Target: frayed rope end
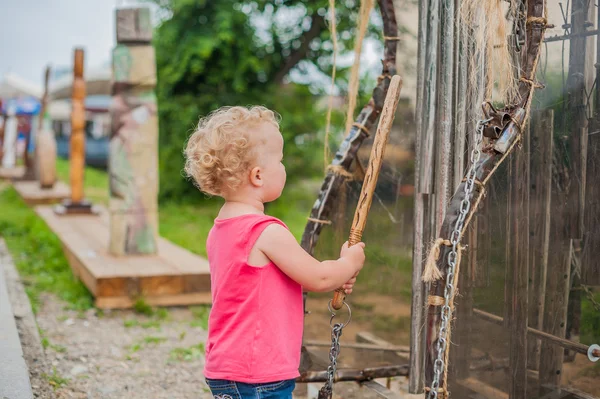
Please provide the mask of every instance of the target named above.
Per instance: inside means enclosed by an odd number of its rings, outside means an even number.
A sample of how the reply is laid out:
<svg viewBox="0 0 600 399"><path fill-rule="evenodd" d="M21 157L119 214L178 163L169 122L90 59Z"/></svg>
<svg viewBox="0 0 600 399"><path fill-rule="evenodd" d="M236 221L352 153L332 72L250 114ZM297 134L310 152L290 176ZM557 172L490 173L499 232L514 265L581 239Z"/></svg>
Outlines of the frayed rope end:
<svg viewBox="0 0 600 399"><path fill-rule="evenodd" d="M445 244L446 240L442 238L437 238L431 248L425 265L425 269L422 276L422 281L427 283L432 282L438 280L442 278L442 274L437 266L437 261L440 256L440 247Z"/></svg>

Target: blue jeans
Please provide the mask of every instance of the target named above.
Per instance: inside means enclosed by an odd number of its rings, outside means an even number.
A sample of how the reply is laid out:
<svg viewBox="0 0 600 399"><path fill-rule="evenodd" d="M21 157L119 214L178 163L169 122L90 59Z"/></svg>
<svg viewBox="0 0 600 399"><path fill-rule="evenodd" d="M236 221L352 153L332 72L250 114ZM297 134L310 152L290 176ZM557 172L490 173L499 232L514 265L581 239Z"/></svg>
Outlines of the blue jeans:
<svg viewBox="0 0 600 399"><path fill-rule="evenodd" d="M250 384L226 380L221 380L205 379L215 399L292 399L292 393L295 387L295 380L287 380L270 383Z"/></svg>

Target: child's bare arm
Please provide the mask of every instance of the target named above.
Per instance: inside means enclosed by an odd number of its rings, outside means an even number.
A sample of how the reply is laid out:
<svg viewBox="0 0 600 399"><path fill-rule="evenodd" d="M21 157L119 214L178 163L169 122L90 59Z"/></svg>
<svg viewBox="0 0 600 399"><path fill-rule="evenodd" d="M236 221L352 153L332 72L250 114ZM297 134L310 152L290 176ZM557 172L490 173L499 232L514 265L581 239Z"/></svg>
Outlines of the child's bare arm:
<svg viewBox="0 0 600 399"><path fill-rule="evenodd" d="M289 230L279 224L271 224L263 232L255 245L288 276L301 285L308 291L323 292L335 290L353 278L362 267L365 259L364 250L364 244L360 243L349 248L345 245L342 249L341 256L338 260L331 260L320 262L307 253L298 243Z"/></svg>

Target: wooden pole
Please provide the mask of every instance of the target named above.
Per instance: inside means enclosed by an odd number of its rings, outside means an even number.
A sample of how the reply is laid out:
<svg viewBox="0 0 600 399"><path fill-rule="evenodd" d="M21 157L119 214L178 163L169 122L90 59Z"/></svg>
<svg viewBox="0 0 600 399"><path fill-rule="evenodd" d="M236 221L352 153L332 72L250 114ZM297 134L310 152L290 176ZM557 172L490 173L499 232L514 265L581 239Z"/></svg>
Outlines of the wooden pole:
<svg viewBox="0 0 600 399"><path fill-rule="evenodd" d="M566 338L578 339L580 326L581 312L580 268L581 262L581 250L584 233L584 224L587 154L588 140L587 93L591 91L593 83L593 39L587 36L571 38L569 54L569 73L567 79L567 119L570 130L571 170L570 174L571 196L575 202L569 205L573 211L571 230L571 237L573 241L571 291L569 297ZM572 4L571 23L573 35L585 32L589 23L593 21L595 6L586 0L574 0Z"/></svg>
<svg viewBox="0 0 600 399"><path fill-rule="evenodd" d="M423 119L425 80L422 76L426 61L428 6L428 0L418 0L419 10L417 76L417 94L415 112L416 129L415 144L415 161L414 184L415 189L414 200L413 235L412 273L411 328L410 332L409 385L409 392L414 394L423 393L423 387L425 335L421 332L425 324L424 300L425 296L425 285L422 281L424 250L427 246L427 240L424 229L426 220L425 213L426 195L422 192L420 179L421 171L421 150L424 145L423 138Z"/></svg>
<svg viewBox="0 0 600 399"><path fill-rule="evenodd" d="M434 231L436 235L442 225L453 187L452 173L453 169L453 114L453 94L454 48L454 29L455 25L454 0L441 0L440 5L440 49L437 97L437 110L435 129L436 133L435 160L435 185L434 192L435 226Z"/></svg>
<svg viewBox="0 0 600 399"><path fill-rule="evenodd" d="M452 156L453 160L453 172L452 193L456 190L460 184L464 172L467 150L466 144L469 125L467 121L467 103L472 102L473 89L467 73L469 66L468 54L469 44L467 33L467 26L461 23L461 1L455 0L456 13L455 18L454 65L454 79L457 83L455 87L453 104L455 109L454 113L453 146ZM459 281L461 295L457 299L455 315L457 321L453 341L455 345L451 345L450 356L454 361L449 364L450 369L449 378L454 380L468 378L470 373L471 338L473 297L472 284L476 267L477 254L478 226L476 219L467 231L467 243L469 250L467 258L467 269L460 274Z"/></svg>
<svg viewBox="0 0 600 399"><path fill-rule="evenodd" d="M552 165L554 113L552 109L547 110L535 111L532 115L530 146L530 205L529 209L530 215L530 302L529 325L536 329L541 330L543 325L544 305L546 290L551 213ZM539 370L540 347L541 343L539 339L530 339L528 343L528 363L530 369Z"/></svg>
<svg viewBox="0 0 600 399"><path fill-rule="evenodd" d="M152 35L152 27L149 8L116 9L116 29L117 45L113 50L112 56L113 78L111 116L112 121L109 149L109 186L110 192L109 207L110 227L109 252L114 256L144 254L155 254L158 250L158 112L155 93L156 77L155 51L151 43Z"/></svg>
<svg viewBox="0 0 600 399"><path fill-rule="evenodd" d="M528 327L527 332L530 337L538 338L551 345L555 345L562 348L568 349L587 356L590 346L568 340L545 332ZM500 326L504 324L503 318L479 309L473 309L473 315L481 319ZM600 356L600 351L594 351L593 356Z"/></svg>
<svg viewBox="0 0 600 399"><path fill-rule="evenodd" d="M508 235L514 238L508 263L512 263L510 269L512 273L510 280L512 282L510 300L512 310L511 314L509 363L511 372L509 394L509 399L527 399L527 339L528 317L528 294L529 228L529 135L524 135L522 139L523 146L522 150L513 153L510 168L511 183L512 188L509 200L513 205L511 214L509 214L510 228Z"/></svg>
<svg viewBox="0 0 600 399"><path fill-rule="evenodd" d="M85 146L85 128L86 124L85 111L86 86L84 78L84 50L81 48L75 48L74 53L72 95L71 127L70 146L70 178L71 198L55 208L56 214L87 214L92 213L92 205L84 197Z"/></svg>
<svg viewBox="0 0 600 399"><path fill-rule="evenodd" d="M427 37L425 55L425 61L424 88L423 95L424 97L422 115L422 126L423 144L418 155L420 157L419 184L418 191L424 194L431 194L433 191L433 176L432 172L435 160L434 153L435 121L436 112L437 86L437 78L438 74L437 67L438 58L439 20L439 0L427 0Z"/></svg>
<svg viewBox="0 0 600 399"><path fill-rule="evenodd" d="M392 77L389 88L383 107L379 123L371 151L370 159L363 183L350 232L349 239L349 246L355 245L361 241L363 232L366 225L367 220L383 159L389 135L396 112L402 85L402 79L398 74ZM345 293L342 286L335 291L332 303L333 309L338 310L342 307L345 299Z"/></svg>
<svg viewBox="0 0 600 399"><path fill-rule="evenodd" d="M600 255L599 251L600 245L600 230L596 227L600 225L600 162L597 162L600 158L600 91L597 87L595 94L594 114L591 122L592 126L588 134L588 145L586 179L587 185L585 194L584 229L584 238L582 258L582 275L581 280L582 284L591 285L600 285L600 264L597 260ZM600 82L600 38L596 38L596 83ZM597 28L600 28L600 11L597 14Z"/></svg>
<svg viewBox="0 0 600 399"><path fill-rule="evenodd" d="M71 201L78 204L84 200L84 191L83 187L84 179L85 155L85 103L86 91L85 82L83 77L84 65L84 50L79 48L74 51L74 70L72 100L71 128L70 151L70 171Z"/></svg>

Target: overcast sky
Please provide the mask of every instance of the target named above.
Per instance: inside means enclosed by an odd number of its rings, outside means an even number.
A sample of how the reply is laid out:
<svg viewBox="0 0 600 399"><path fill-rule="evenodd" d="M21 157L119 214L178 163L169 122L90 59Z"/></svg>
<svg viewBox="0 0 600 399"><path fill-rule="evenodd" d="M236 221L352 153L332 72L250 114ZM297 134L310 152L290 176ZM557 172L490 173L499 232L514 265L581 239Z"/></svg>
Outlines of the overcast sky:
<svg viewBox="0 0 600 399"><path fill-rule="evenodd" d="M98 67L109 62L111 50L115 43L114 20L114 11L117 4L126 4L125 0L0 0L0 79L7 72L14 73L41 85L44 67L49 63L58 67L67 67L72 64L73 48L79 46L85 49L85 68Z"/></svg>

